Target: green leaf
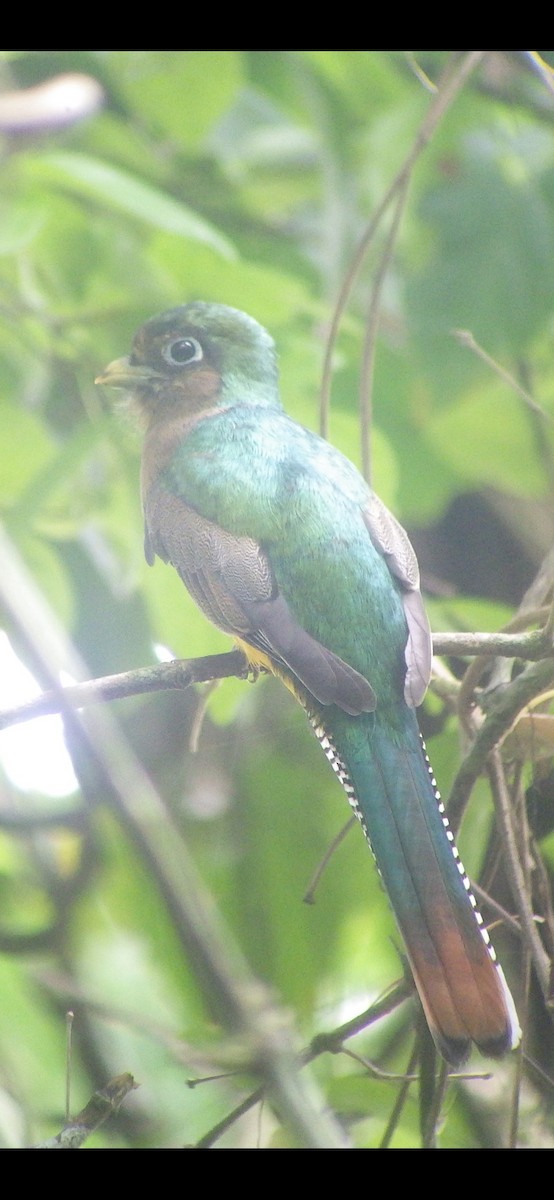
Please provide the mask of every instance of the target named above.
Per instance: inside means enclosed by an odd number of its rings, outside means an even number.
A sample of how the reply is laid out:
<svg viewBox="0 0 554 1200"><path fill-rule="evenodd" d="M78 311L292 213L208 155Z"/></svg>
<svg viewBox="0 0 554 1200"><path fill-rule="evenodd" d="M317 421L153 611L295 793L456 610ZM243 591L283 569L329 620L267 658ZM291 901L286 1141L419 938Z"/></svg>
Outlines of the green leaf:
<svg viewBox="0 0 554 1200"><path fill-rule="evenodd" d="M235 252L230 242L211 225L185 205L153 186L112 165L79 153L64 152L62 153L37 155L27 163L26 170L30 177L39 179L50 186L65 188L98 201L112 209L184 238L204 242L224 257L232 258Z"/></svg>

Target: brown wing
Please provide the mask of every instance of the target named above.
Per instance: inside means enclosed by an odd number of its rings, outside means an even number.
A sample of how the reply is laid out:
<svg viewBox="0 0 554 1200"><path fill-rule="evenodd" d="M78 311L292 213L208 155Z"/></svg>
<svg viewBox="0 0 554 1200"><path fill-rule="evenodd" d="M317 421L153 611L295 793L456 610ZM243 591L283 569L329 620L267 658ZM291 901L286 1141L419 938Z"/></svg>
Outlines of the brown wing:
<svg viewBox="0 0 554 1200"><path fill-rule="evenodd" d="M364 512L364 520L374 546L385 557L391 573L397 578L403 589L403 602L408 628L408 638L405 650L406 672L404 691L406 703L415 707L422 702L430 679L432 662L432 642L429 624L419 589L419 569L414 550L404 529L374 493Z"/></svg>
<svg viewBox="0 0 554 1200"><path fill-rule="evenodd" d="M181 499L156 487L149 492L145 506L145 551L148 562L152 563L155 554L175 567L192 596L211 621L225 632L243 639L266 654L277 664L288 669L320 703L326 705L334 703L353 716L376 707L375 693L366 679L336 655L314 639L299 624L278 588L267 556L257 542L250 538L234 536L198 514Z"/></svg>

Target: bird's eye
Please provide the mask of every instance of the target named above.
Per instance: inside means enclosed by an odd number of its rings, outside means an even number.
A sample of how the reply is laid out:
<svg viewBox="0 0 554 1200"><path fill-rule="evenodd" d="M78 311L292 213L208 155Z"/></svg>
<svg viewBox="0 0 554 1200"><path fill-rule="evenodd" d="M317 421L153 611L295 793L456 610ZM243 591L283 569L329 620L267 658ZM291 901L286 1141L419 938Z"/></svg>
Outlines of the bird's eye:
<svg viewBox="0 0 554 1200"><path fill-rule="evenodd" d="M196 339L192 338L178 338L165 345L162 350L162 354L167 363L172 366L182 366L194 362L201 361L203 357L203 352L202 347Z"/></svg>

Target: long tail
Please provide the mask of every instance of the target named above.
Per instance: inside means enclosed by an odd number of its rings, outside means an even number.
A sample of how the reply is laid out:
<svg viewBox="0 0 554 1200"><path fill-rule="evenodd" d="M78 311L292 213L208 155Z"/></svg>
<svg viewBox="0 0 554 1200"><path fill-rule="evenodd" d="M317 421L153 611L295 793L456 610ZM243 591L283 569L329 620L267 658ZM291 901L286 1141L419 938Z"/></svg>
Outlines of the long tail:
<svg viewBox="0 0 554 1200"><path fill-rule="evenodd" d="M407 949L417 988L433 1038L443 1057L455 1067L464 1062L474 1041L483 1054L498 1057L519 1043L520 1032L514 1003L484 926L456 848L413 712L406 708L402 737L383 727L372 713L353 718L333 709L327 729L316 719L312 722L320 743L340 780L368 838Z"/></svg>

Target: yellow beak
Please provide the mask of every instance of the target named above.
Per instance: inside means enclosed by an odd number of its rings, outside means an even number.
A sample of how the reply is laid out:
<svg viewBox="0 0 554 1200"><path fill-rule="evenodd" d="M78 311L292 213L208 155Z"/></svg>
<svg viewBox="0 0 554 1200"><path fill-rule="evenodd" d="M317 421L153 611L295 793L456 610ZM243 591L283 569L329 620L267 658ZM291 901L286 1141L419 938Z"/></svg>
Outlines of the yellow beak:
<svg viewBox="0 0 554 1200"><path fill-rule="evenodd" d="M122 357L111 362L95 379L96 384L105 385L118 388L138 388L151 384L153 380L159 377L158 373L147 367L131 365L129 357Z"/></svg>

